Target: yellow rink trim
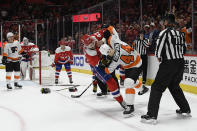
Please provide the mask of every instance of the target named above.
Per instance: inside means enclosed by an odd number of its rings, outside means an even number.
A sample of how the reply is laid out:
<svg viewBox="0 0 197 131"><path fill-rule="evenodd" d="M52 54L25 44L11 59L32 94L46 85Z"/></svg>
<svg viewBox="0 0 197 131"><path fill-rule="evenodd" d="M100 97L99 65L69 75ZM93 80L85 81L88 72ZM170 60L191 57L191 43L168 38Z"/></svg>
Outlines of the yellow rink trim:
<svg viewBox="0 0 197 131"><path fill-rule="evenodd" d="M83 69L71 68L71 71L76 72L87 74L88 74L92 75L92 71Z"/></svg>
<svg viewBox="0 0 197 131"><path fill-rule="evenodd" d="M197 86L193 86L184 84L180 84L180 86L182 89L183 90L187 92L194 93L192 94L197 94ZM151 79L147 79L147 80L146 84L149 85L153 85L151 84L155 81Z"/></svg>
<svg viewBox="0 0 197 131"><path fill-rule="evenodd" d="M195 94L197 94L197 86L193 86L184 84L180 84L180 86L184 91L189 92ZM72 68L71 70L74 72L85 73L83 74L88 74L92 75L92 72L89 70L82 69ZM151 84L155 81L151 79L147 79L146 84L149 85L153 85ZM5 69L5 66L0 66L0 69ZM118 79L120 79L119 75L118 74L116 75ZM141 81L142 81L141 77L140 80ZM64 67L63 70L65 70Z"/></svg>
<svg viewBox="0 0 197 131"><path fill-rule="evenodd" d="M0 69L5 69L5 67L6 66L2 65L1 64Z"/></svg>

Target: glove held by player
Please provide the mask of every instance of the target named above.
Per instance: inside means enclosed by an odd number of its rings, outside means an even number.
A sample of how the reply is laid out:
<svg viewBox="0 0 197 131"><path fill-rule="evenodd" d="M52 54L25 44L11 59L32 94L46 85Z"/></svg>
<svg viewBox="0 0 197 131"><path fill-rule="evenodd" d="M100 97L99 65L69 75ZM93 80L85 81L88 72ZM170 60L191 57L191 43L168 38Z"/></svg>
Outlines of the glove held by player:
<svg viewBox="0 0 197 131"><path fill-rule="evenodd" d="M5 56L4 55L2 59L2 63L4 66L7 62L7 57Z"/></svg>

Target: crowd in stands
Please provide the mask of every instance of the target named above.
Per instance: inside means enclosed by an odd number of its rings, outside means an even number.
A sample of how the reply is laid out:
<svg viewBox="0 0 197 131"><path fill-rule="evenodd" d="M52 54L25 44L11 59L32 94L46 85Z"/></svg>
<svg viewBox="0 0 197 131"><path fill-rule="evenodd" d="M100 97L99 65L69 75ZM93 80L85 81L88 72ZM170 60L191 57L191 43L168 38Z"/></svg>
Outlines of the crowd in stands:
<svg viewBox="0 0 197 131"><path fill-rule="evenodd" d="M73 46L75 52L81 53L82 52L79 45L81 36L86 33L94 33L97 29L98 25L102 23L107 23L113 25L119 33L122 40L126 42L131 44L138 36L139 31L144 30L145 32L145 37L149 39L151 43L151 47L149 48L149 52L153 52L155 48L155 41L160 31L163 29L162 24L162 19L165 14L169 12L169 2L165 0L143 0L142 9L142 21L140 15L140 0L120 0L120 22L119 19L119 7L118 0L113 0L109 2L105 2L103 6L103 22L100 18L98 22L91 22L88 24L81 24L79 29L78 23L74 23L72 35L72 24L71 14L77 14L77 12L94 5L106 0L97 0L93 1L89 0L85 0L82 2L78 0L67 0L66 2L63 0L58 0L59 3L55 3L56 6L49 5L43 4L32 4L25 2L22 0L16 0L10 3L12 3L8 9L0 9L1 12L0 21L20 21L21 27L21 31L22 37L25 36L34 42L35 42L35 19L40 19L37 21L38 25L38 43L42 46L46 46L47 38L49 42L49 48L53 51L57 47L57 43L61 38L65 36L69 36L73 35L74 40L76 45ZM171 12L175 14L176 18L177 26L182 32L186 32L187 38L188 49L190 50L192 45L191 36L191 22L192 4L191 0L171 0L172 4ZM18 22L3 22L4 28L3 27L4 36L8 31L12 31L18 35ZM101 13L102 9L100 5L88 11L91 13L99 12ZM47 18L49 22L48 27L48 36L46 33L47 29L46 24L47 26ZM65 31L62 30L63 23L61 22L65 22ZM63 21L61 16L65 16ZM60 21L56 22L58 18Z"/></svg>

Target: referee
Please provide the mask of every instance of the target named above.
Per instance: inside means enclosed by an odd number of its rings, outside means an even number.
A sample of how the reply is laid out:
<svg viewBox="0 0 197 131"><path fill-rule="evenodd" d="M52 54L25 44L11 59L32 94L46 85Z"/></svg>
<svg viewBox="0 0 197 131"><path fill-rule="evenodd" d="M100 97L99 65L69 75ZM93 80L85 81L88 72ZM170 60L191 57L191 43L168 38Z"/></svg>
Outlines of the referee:
<svg viewBox="0 0 197 131"><path fill-rule="evenodd" d="M179 107L176 111L177 114L189 116L191 111L188 103L184 95L182 90L179 85L182 79L184 70L184 54L186 49L184 36L185 35L178 31L174 30L175 24L175 16L172 14L168 14L165 18L164 25L167 28L160 32L157 42L157 44L155 54L159 61L161 62L154 82L151 87L151 91L149 99L148 107L148 111L146 115L142 115L141 118L142 122L152 122L153 124L157 122L157 119L160 101L163 93L167 87L172 95L176 103Z"/></svg>
<svg viewBox="0 0 197 131"><path fill-rule="evenodd" d="M146 83L147 73L148 58L147 55L147 48L150 46L149 41L148 39L144 38L144 33L145 33L144 31L140 31L139 36L139 38L135 40L132 44L132 47L140 54L142 61L142 70L143 74L142 77L142 81L143 87L142 85L143 90L138 92L138 95L142 95L148 91L148 88L143 85Z"/></svg>

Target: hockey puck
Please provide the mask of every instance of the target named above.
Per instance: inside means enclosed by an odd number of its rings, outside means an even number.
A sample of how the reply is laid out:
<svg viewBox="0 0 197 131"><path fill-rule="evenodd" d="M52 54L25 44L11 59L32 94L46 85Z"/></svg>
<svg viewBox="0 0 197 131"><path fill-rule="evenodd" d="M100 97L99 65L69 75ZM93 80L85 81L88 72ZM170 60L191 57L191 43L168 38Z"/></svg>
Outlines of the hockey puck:
<svg viewBox="0 0 197 131"><path fill-rule="evenodd" d="M48 88L41 88L41 93L43 94L47 94L51 92L52 91Z"/></svg>

